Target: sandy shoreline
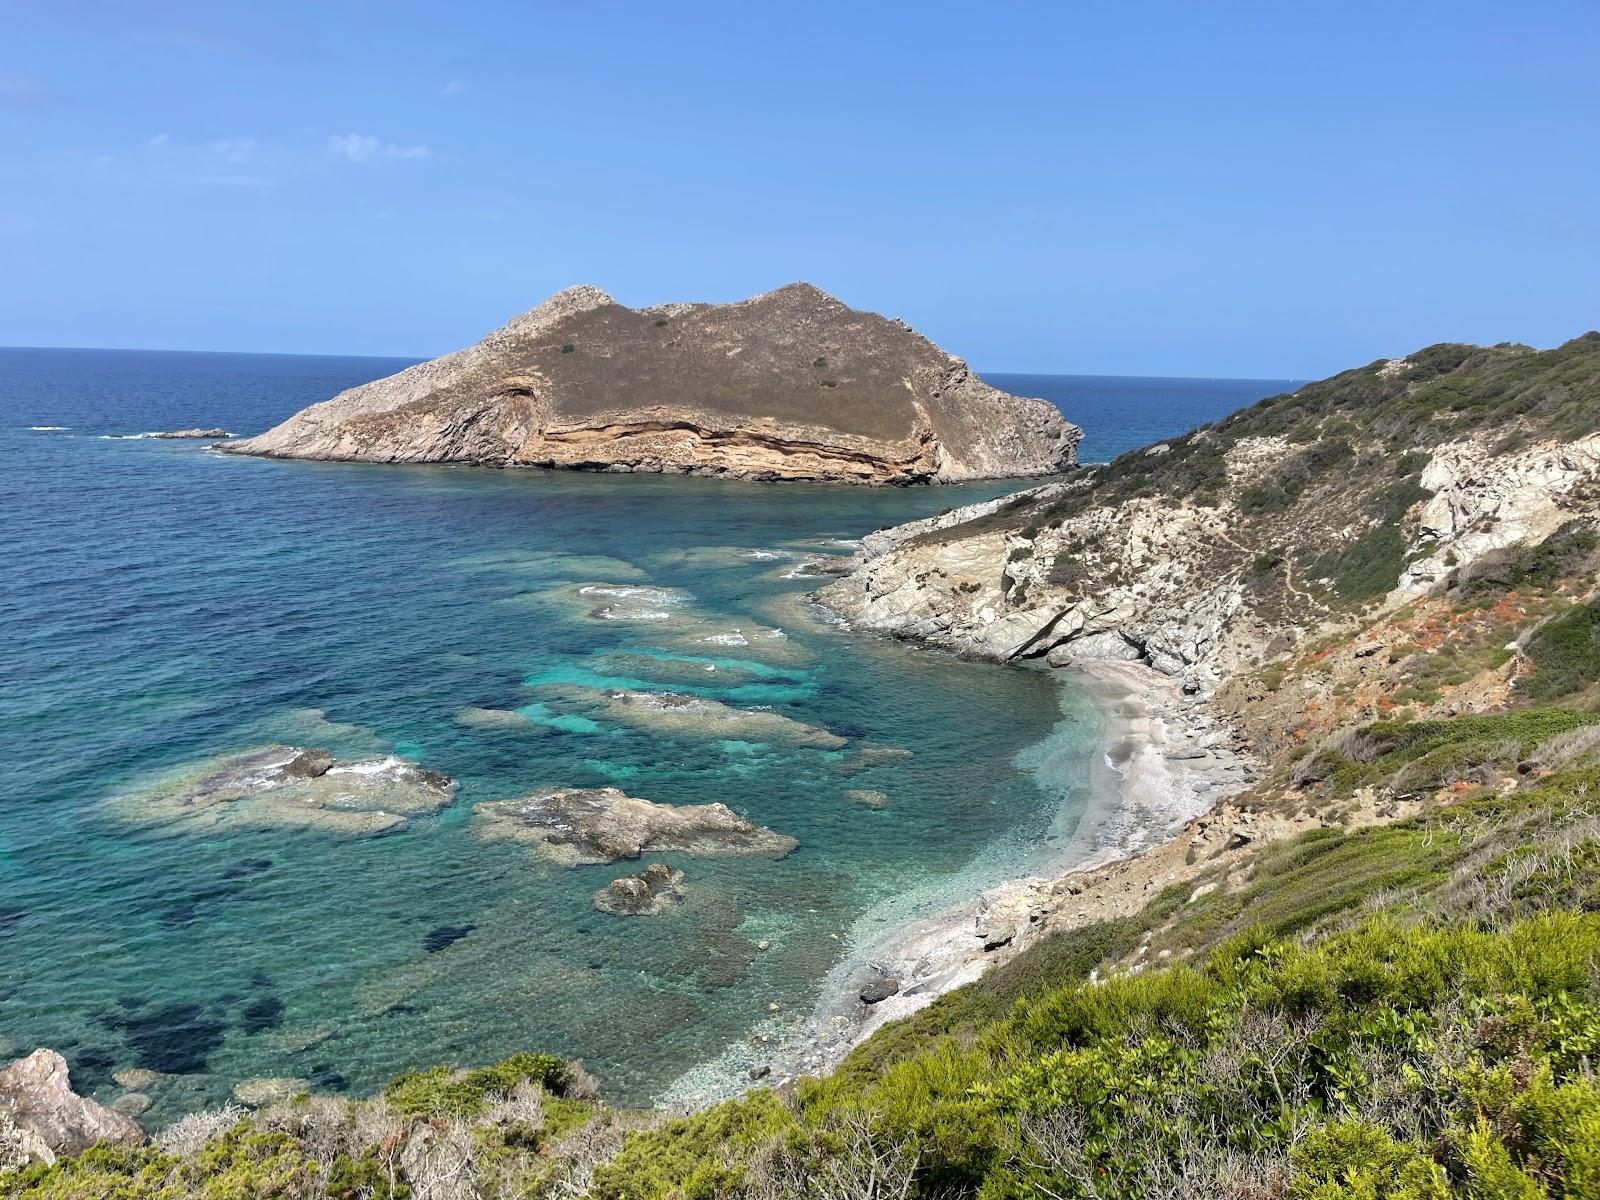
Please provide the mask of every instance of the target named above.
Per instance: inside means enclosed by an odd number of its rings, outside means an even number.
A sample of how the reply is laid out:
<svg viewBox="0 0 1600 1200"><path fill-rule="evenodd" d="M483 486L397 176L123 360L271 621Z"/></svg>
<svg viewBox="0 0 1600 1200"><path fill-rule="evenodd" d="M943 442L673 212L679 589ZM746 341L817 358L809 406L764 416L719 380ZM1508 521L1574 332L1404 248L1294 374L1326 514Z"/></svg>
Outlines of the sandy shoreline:
<svg viewBox="0 0 1600 1200"><path fill-rule="evenodd" d="M771 1022L751 1038L679 1078L661 1099L667 1105L695 1107L759 1085L772 1086L828 1070L885 1023L902 1018L1016 955L1050 930L1115 914L1125 907L1144 851L1170 844L1184 828L1254 780L1254 769L1235 734L1200 697L1184 696L1174 680L1138 663L1095 661L1058 669L1091 699L1101 721L1088 806L1075 819L1071 832L1024 876L1006 880L928 917L886 922L882 913L868 912L853 926L844 955L825 980L820 1001L804 1024ZM1104 898L1078 881L1109 874L1118 877ZM875 982L885 991L893 980L894 994L871 1005L860 994ZM1153 880L1144 879L1137 894L1140 903Z"/></svg>

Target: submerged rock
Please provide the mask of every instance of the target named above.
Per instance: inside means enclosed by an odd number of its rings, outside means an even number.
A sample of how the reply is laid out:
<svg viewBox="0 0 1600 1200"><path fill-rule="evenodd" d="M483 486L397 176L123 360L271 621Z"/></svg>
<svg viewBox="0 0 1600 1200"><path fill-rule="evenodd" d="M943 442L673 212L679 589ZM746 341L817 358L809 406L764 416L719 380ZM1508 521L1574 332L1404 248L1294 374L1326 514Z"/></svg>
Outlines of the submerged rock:
<svg viewBox="0 0 1600 1200"><path fill-rule="evenodd" d="M450 804L457 784L447 777L394 756L340 764L327 750L275 745L238 754L220 756L111 801L114 809L127 818L147 823L170 823L209 827L224 825L315 828L337 833L367 835L402 829L410 815L435 811Z"/></svg>
<svg viewBox="0 0 1600 1200"><path fill-rule="evenodd" d="M883 792L871 789L847 789L844 793L845 797L853 803L875 810L881 810L887 808L889 803L889 797Z"/></svg>
<svg viewBox="0 0 1600 1200"><path fill-rule="evenodd" d="M710 698L664 692L614 691L605 694L610 703L606 714L613 719L673 735L756 742L771 741L818 749L836 749L846 745L846 739L825 729L766 709L740 709Z"/></svg>
<svg viewBox="0 0 1600 1200"><path fill-rule="evenodd" d="M288 1077L264 1077L243 1080L233 1088L233 1098L243 1104L256 1108L287 1100L309 1089L309 1083L307 1079Z"/></svg>
<svg viewBox="0 0 1600 1200"><path fill-rule="evenodd" d="M9 1141L26 1159L49 1164L61 1156L77 1154L99 1141L122 1146L137 1146L145 1141L145 1133L132 1119L77 1094L71 1088L67 1063L59 1053L42 1048L0 1070L0 1140Z"/></svg>
<svg viewBox="0 0 1600 1200"><path fill-rule="evenodd" d="M829 769L841 775L854 775L871 768L912 757L912 752L899 747L866 745L860 746L844 757L829 763Z"/></svg>
<svg viewBox="0 0 1600 1200"><path fill-rule="evenodd" d="M796 839L757 825L720 803L677 806L631 797L614 787L591 789L559 789L513 800L478 804L474 810L481 836L529 843L543 857L567 865L602 864L622 859L636 859L648 852L680 851L703 857L732 856L782 857L798 846Z"/></svg>
<svg viewBox="0 0 1600 1200"><path fill-rule="evenodd" d="M592 903L597 910L620 916L653 915L681 903L684 873L661 863L653 863L637 874L619 878L594 894Z"/></svg>
<svg viewBox="0 0 1600 1200"><path fill-rule="evenodd" d="M137 1118L153 1106L154 1101L148 1094L130 1091L124 1093L115 1099L110 1107L116 1112L130 1118Z"/></svg>
<svg viewBox="0 0 1600 1200"><path fill-rule="evenodd" d="M277 457L386 462L456 462L738 476L748 478L903 483L1050 474L1072 466L1081 432L1046 401L1014 397L984 384L961 359L950 356L899 321L854 310L809 284L797 283L737 304L681 304L629 310L593 286L569 287L472 346L315 404L259 436L227 444L231 452Z"/></svg>
<svg viewBox="0 0 1600 1200"><path fill-rule="evenodd" d="M136 1067L117 1070L112 1073L113 1081L130 1092L145 1092L167 1080L168 1076L159 1071Z"/></svg>
<svg viewBox="0 0 1600 1200"><path fill-rule="evenodd" d="M514 729L536 734L549 732L546 728L529 721L525 715L515 710L468 706L457 710L454 716L455 723L468 728L495 729Z"/></svg>

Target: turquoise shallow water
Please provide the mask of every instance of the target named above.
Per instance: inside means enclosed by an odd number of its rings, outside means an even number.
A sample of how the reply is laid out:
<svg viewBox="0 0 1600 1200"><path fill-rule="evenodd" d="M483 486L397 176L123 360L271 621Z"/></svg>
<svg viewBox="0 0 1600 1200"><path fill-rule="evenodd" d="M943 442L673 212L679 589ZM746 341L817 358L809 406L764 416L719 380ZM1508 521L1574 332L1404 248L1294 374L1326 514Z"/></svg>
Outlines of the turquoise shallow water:
<svg viewBox="0 0 1600 1200"><path fill-rule="evenodd" d="M212 455L195 444L109 436L202 423L251 432L336 389L395 369L391 362L235 356L0 351L0 640L0 1031L14 1050L48 1044L66 1053L79 1085L112 1095L111 1072L136 1065L166 1072L151 1120L221 1101L239 1079L273 1074L363 1092L422 1062L483 1062L528 1047L585 1057L618 1101L643 1101L765 1019L769 1002L802 1019L858 916L890 895L1009 871L1069 832L1094 744L1091 724L1047 772L1017 756L1050 736L1058 721L1057 685L1037 673L971 664L818 625L798 603L816 581L782 577L805 553L847 553L843 538L1009 489L788 488L670 478L274 463ZM363 840L303 829L147 828L116 817L105 801L207 756L277 742L324 747L347 756L403 755L461 782L454 804L394 835ZM613 785L657 802L720 801L801 843L784 861L657 856L688 873L688 902L654 918L614 918L591 908L591 893L639 864L562 869L474 833L470 806L546 785ZM598 698L616 688L686 691L742 709L774 711L847 740L830 749L689 730L668 734L610 720ZM521 712L523 726L463 724L468 707ZM846 773L861 746L900 748L907 755ZM886 792L883 811L849 801L850 788ZM596 620L605 606L661 619ZM581 593L584 584L668 591Z"/></svg>
<svg viewBox="0 0 1600 1200"><path fill-rule="evenodd" d="M327 1090L371 1091L405 1068L438 1061L481 1062L532 1047L585 1058L618 1102L643 1102L762 1025L801 1026L856 928L922 911L1029 865L1068 838L1085 803L1096 731L1088 703L1039 673L971 664L821 625L801 602L817 581L784 577L805 555L845 553L863 532L1011 490L1015 485L909 490L771 486L668 478L258 462L126 434L197 425L256 432L310 402L404 365L387 360L0 349L0 1039L5 1053L51 1044L68 1056L78 1085L110 1097L114 1070L161 1070L150 1123L222 1101L241 1078L290 1075ZM593 910L591 893L640 864L563 869L476 834L471 805L550 785L611 785L665 803L720 801L801 843L784 861L654 856L687 872L686 904L657 918L616 918ZM392 835L364 840L304 829L130 825L107 801L211 756L273 743L325 747L344 757L404 756L460 781L454 803ZM800 738L729 729L655 730L619 720L604 691L673 690L811 726ZM1110 445L1166 418L1141 409L1099 435ZM851 800L851 788L885 792L881 811ZM820 729L845 740L841 747L802 744ZM1194 417L1174 384L1167 408Z"/></svg>

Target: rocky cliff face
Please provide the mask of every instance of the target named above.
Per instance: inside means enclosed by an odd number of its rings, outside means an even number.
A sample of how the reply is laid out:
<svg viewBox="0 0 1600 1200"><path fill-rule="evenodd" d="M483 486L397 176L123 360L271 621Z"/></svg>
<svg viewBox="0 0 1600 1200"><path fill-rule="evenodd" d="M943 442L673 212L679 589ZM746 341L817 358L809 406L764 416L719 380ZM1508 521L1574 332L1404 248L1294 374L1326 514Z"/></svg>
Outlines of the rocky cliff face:
<svg viewBox="0 0 1600 1200"><path fill-rule="evenodd" d="M230 452L278 457L380 462L456 462L880 483L934 482L1051 474L1073 465L1080 432L1046 402L1002 394L902 323L850 308L808 284L795 284L735 305L681 304L630 310L592 286L567 289L468 348L349 391L304 410L270 431L222 446Z"/></svg>
<svg viewBox="0 0 1600 1200"><path fill-rule="evenodd" d="M1330 633L1351 633L1509 547L1536 545L1573 521L1594 522L1600 508L1600 335L1590 334L1549 352L1513 347L1439 346L1343 374L1069 480L872 535L853 574L822 590L820 599L861 626L993 659L1042 658L1055 665L1082 659L1138 659L1207 694L1240 671L1285 658Z"/></svg>

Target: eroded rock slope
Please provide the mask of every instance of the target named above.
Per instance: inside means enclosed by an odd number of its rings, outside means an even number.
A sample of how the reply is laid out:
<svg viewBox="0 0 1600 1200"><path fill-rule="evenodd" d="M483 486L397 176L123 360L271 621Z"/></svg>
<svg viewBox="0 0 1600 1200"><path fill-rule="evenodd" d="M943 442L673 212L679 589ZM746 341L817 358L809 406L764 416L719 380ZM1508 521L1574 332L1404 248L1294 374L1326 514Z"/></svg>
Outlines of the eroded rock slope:
<svg viewBox="0 0 1600 1200"><path fill-rule="evenodd" d="M1377 613L1395 611L1497 552L1539 544L1572 522L1593 522L1600 507L1600 334L1589 333L1549 352L1514 346L1438 345L1401 359L1378 362L1257 404L1219 423L1038 489L871 535L853 574L821 590L823 601L861 626L995 659L1043 658L1053 664L1096 658L1142 660L1205 693L1242 670L1285 658L1331 631L1353 632Z"/></svg>

